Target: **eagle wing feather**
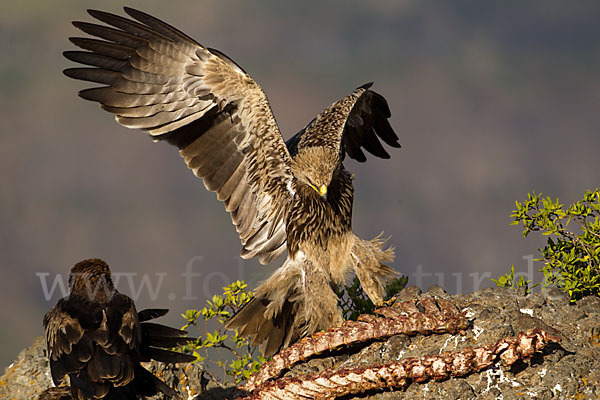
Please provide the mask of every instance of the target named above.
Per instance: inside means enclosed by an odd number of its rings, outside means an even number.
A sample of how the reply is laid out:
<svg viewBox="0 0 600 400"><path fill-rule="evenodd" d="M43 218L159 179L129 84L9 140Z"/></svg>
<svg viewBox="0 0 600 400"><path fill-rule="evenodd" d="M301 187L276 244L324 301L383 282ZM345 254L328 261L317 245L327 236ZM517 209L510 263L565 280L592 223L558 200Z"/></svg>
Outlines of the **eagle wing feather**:
<svg viewBox="0 0 600 400"><path fill-rule="evenodd" d="M80 91L81 98L101 103L102 108L114 114L117 121L125 127L143 129L156 140L164 140L178 147L187 165L204 183L208 190L215 192L230 213L243 245L242 258L258 257L260 262L267 263L286 251L284 213L293 195L291 183L293 178L290 168L291 157L282 138L266 96L258 84L232 60L217 50L206 48L175 28L145 13L126 7L125 11L133 20L97 10L89 10L90 15L108 26L84 22L74 22L75 27L96 38L70 38L71 42L86 51L70 51L63 53L68 59L89 66L66 69L65 73L68 77L106 85Z"/></svg>
<svg viewBox="0 0 600 400"><path fill-rule="evenodd" d="M287 141L288 150L294 156L300 148L315 146L325 146L336 150L340 155L340 159L343 159L345 154L361 163L367 160L362 148L377 157L386 159L391 157L382 145L381 141L392 147L400 147L397 136L389 124L388 119L391 115L388 104L383 96L368 89L373 85L369 83L358 88L349 95L341 99L325 109L304 128L294 136Z"/></svg>

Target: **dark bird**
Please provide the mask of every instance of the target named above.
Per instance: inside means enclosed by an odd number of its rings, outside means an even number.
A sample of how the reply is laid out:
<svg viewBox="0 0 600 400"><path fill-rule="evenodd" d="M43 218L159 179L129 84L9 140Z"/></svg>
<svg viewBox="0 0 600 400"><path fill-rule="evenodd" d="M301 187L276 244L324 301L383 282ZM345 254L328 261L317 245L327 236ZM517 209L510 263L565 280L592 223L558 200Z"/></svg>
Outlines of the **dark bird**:
<svg viewBox="0 0 600 400"><path fill-rule="evenodd" d="M83 22L73 22L74 26L95 38L70 37L71 42L87 51L66 51L65 58L91 67L66 69L63 73L72 78L103 84L78 93L84 99L100 103L102 108L114 114L121 125L145 130L154 139L177 146L187 165L225 205L240 236L243 258L257 257L262 264L269 263L287 251L287 260L268 280L256 289L256 297L228 322L228 328L238 328L241 335L252 337L252 343L260 346L264 355L269 356L306 335L341 323L342 317L332 285L341 285L353 268L367 294L375 303L381 301L384 281L395 273L381 262L393 260L393 250L382 250L383 241L378 238L366 242L352 234L351 221L353 197L352 175L342 165L345 155L362 162L366 160L363 149L380 158L390 158L381 141L392 147L399 147L398 138L389 124L390 111L385 98L369 89L372 84L366 84L327 108L295 136L284 142L266 96L258 84L239 66L220 51L205 47L175 28L145 13L126 7L125 12L134 20L100 11L89 10L90 15L109 26Z"/></svg>
<svg viewBox="0 0 600 400"><path fill-rule="evenodd" d="M169 363L194 361L194 356L166 350L187 343L192 339L185 337L185 331L146 321L165 315L169 311L164 309L149 309L137 312L133 300L117 291L114 287L108 265L100 259L89 259L78 263L72 268L69 278L70 295L58 301L57 305L46 314L43 321L52 378L55 385L62 384L66 374L70 377L71 395L74 400L95 399L136 399L142 396L150 396L161 392L172 397L179 397L175 391L139 364L153 360Z"/></svg>

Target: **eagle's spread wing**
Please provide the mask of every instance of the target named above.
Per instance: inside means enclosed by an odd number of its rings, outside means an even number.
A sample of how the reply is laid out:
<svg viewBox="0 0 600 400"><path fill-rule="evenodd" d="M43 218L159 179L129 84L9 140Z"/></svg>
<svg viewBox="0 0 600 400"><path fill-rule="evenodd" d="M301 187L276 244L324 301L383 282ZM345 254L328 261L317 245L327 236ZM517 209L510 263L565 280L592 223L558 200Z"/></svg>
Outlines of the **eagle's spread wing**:
<svg viewBox="0 0 600 400"><path fill-rule="evenodd" d="M111 26L106 26L82 22L74 22L75 27L100 39L82 38L70 38L73 43L86 51L70 51L64 53L68 59L93 67L66 69L65 74L70 77L107 85L81 91L80 96L88 100L99 102L104 109L116 115L116 120L123 126L146 130L154 139L165 140L178 147L187 165L225 205L233 220L243 245L242 257L248 258L258 256L261 263L268 263L286 250L284 216L292 192L292 177L289 167L291 158L278 129L266 96L256 82L228 57L216 50L206 48L178 30L155 18L136 10L125 8L126 13L138 21L99 11L89 11L91 16Z"/></svg>
<svg viewBox="0 0 600 400"><path fill-rule="evenodd" d="M400 147L397 136L387 120L391 115L388 105L384 97L377 93L370 90L370 83L358 88L348 96L334 103L323 111L303 129L286 142L291 155L296 155L298 148L314 146L324 146L335 149L343 156L347 153L350 157L360 162L366 161L366 157L362 149L363 148L375 156L386 159L391 157L383 147L380 140L393 147Z"/></svg>
<svg viewBox="0 0 600 400"><path fill-rule="evenodd" d="M72 383L88 397L94 396L100 398L107 394L111 386L124 386L133 380L141 339L140 327L133 301L126 296L117 294L105 308L101 307L78 296L72 295L59 301L56 307L45 315L44 324L52 377L55 384L59 384L66 374L70 375Z"/></svg>

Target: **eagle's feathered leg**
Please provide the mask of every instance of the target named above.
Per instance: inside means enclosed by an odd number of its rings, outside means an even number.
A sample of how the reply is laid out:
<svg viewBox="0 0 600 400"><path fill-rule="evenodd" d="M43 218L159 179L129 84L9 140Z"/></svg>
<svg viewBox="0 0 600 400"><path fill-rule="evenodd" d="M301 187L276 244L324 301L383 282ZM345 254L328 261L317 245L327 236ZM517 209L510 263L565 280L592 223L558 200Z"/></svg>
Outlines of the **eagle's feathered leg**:
<svg viewBox="0 0 600 400"><path fill-rule="evenodd" d="M360 282L363 289L374 304L378 304L382 302L385 294L385 285L387 281L397 275L397 272L382 262L392 262L395 256L393 246L383 250L383 247L388 239L382 239L381 234L373 239L367 241L356 237L354 243L352 250L352 260L354 271Z"/></svg>
<svg viewBox="0 0 600 400"><path fill-rule="evenodd" d="M252 336L251 343L256 346L260 346L261 353L266 357L272 356L282 348L289 346L304 336L310 335L317 331L331 327L341 325L343 319L338 304L338 298L330 285L330 277L326 271L305 258L301 254L293 259L289 259L268 279L257 287L254 298L249 302L229 320L226 326L229 329L237 329L240 336Z"/></svg>

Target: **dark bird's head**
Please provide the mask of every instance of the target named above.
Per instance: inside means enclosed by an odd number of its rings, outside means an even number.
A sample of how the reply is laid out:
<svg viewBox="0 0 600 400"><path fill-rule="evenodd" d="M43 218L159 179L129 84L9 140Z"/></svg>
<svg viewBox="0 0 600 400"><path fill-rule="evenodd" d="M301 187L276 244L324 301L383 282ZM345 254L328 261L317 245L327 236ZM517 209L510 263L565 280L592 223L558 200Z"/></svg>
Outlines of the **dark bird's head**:
<svg viewBox="0 0 600 400"><path fill-rule="evenodd" d="M304 185L315 192L325 200L327 197L327 190L340 163L339 157L338 153L326 147L318 146L300 149L292 162L292 172L297 179L300 185Z"/></svg>
<svg viewBox="0 0 600 400"><path fill-rule="evenodd" d="M71 270L69 277L69 286L71 294L76 294L85 298L93 302L104 302L109 300L116 291L113 284L109 267L106 262L100 259L87 259L76 264Z"/></svg>

